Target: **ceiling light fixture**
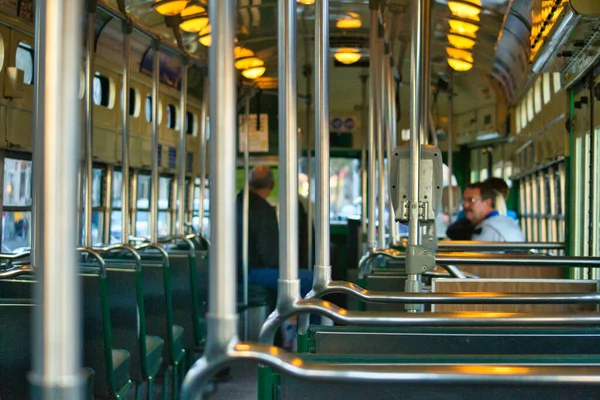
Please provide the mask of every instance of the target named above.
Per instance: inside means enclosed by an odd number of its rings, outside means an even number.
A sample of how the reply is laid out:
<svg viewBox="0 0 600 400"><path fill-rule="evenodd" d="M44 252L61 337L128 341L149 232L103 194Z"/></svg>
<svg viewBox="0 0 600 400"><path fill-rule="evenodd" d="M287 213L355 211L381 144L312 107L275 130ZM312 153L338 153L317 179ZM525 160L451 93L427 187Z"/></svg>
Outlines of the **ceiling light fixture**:
<svg viewBox="0 0 600 400"><path fill-rule="evenodd" d="M305 5L311 5L315 3L315 0L297 0L298 3Z"/></svg>
<svg viewBox="0 0 600 400"><path fill-rule="evenodd" d="M199 33L199 41L202 45L206 47L210 47L212 43L211 30L211 25L207 25L206 27L202 29Z"/></svg>
<svg viewBox="0 0 600 400"><path fill-rule="evenodd" d="M260 77L265 73L266 69L262 60L257 59L257 61L248 68L242 71L242 75L246 78L252 80L256 79Z"/></svg>
<svg viewBox="0 0 600 400"><path fill-rule="evenodd" d="M460 49L472 49L476 43L474 39L466 36L461 35L456 33L450 32L447 36L449 43L454 47Z"/></svg>
<svg viewBox="0 0 600 400"><path fill-rule="evenodd" d="M458 1L452 0L448 0L448 6L453 15L461 18L479 21L479 15L481 11L481 4L480 0L462 0Z"/></svg>
<svg viewBox="0 0 600 400"><path fill-rule="evenodd" d="M199 32L203 29L208 25L209 21L205 8L199 5L195 4L191 4L186 7L180 14L183 20L179 25L180 29L186 32L193 33Z"/></svg>
<svg viewBox="0 0 600 400"><path fill-rule="evenodd" d="M174 16L180 14L185 8L189 2L189 0L158 0L153 3L152 7L159 13L166 16Z"/></svg>
<svg viewBox="0 0 600 400"><path fill-rule="evenodd" d="M337 61L347 65L352 64L360 60L361 56L359 50L355 48L339 48L334 55Z"/></svg>
<svg viewBox="0 0 600 400"><path fill-rule="evenodd" d="M448 58L448 65L454 70L458 72L463 72L468 71L472 68L473 64L468 62L468 61L451 58Z"/></svg>
<svg viewBox="0 0 600 400"><path fill-rule="evenodd" d="M462 34L467 36L474 37L476 33L479 29L479 26L473 23L468 22L460 20L453 19L449 19L449 24L452 31Z"/></svg>
<svg viewBox="0 0 600 400"><path fill-rule="evenodd" d="M356 29L361 27L362 25L360 17L357 13L349 12L337 20L336 27L342 29Z"/></svg>
<svg viewBox="0 0 600 400"><path fill-rule="evenodd" d="M462 49L458 49L450 47L446 48L446 49L448 57L455 59L458 59L466 61L470 63L473 63L473 58L472 53L466 50Z"/></svg>

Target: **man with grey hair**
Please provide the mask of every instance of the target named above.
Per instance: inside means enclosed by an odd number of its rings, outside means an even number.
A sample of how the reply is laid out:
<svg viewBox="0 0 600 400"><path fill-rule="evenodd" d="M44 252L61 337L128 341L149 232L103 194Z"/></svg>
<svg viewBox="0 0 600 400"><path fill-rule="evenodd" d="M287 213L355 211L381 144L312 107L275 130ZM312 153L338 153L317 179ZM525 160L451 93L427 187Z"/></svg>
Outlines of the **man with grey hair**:
<svg viewBox="0 0 600 400"><path fill-rule="evenodd" d="M269 166L259 165L252 170L249 182L248 241L248 283L262 286L277 292L279 273L279 236L277 216L274 207L266 200L274 186L273 172ZM241 281L242 272L243 206L243 189L237 196L237 240L238 262L238 276ZM303 297L312 287L312 274L307 270L299 270L299 276L301 283L301 293Z"/></svg>

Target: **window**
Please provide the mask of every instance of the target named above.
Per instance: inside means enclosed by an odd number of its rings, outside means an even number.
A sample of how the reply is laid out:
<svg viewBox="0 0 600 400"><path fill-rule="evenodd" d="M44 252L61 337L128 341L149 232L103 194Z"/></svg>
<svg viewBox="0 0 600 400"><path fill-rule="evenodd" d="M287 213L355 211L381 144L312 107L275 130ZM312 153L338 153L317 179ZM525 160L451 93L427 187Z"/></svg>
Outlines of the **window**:
<svg viewBox="0 0 600 400"><path fill-rule="evenodd" d="M544 73L543 76L543 103L547 105L550 101L551 97L551 85L550 74L548 73Z"/></svg>
<svg viewBox="0 0 600 400"><path fill-rule="evenodd" d="M112 109L114 105L114 98L113 89L114 85L111 80L111 79L106 76L99 74L101 73L96 72L93 81L93 98L94 104Z"/></svg>
<svg viewBox="0 0 600 400"><path fill-rule="evenodd" d="M84 67L80 67L79 74L79 83L78 98L82 100L85 94L86 88L85 74L83 68Z"/></svg>
<svg viewBox="0 0 600 400"><path fill-rule="evenodd" d="M151 176L139 174L138 179L138 189L137 208L135 234L141 237L149 237L151 232L149 223L150 209L151 183ZM159 177L158 226L158 236L165 236L169 235L171 231L171 194L172 178L168 177Z"/></svg>
<svg viewBox="0 0 600 400"><path fill-rule="evenodd" d="M122 195L123 175L121 171L114 171L112 180L113 184L111 191L111 208L110 243L112 244L121 242L122 238L121 222L122 210Z"/></svg>
<svg viewBox="0 0 600 400"><path fill-rule="evenodd" d="M542 109L542 77L538 77L535 83L534 88L534 110L535 114L538 114Z"/></svg>
<svg viewBox="0 0 600 400"><path fill-rule="evenodd" d="M518 134L520 134L521 130L521 118L520 107L517 106L515 110L515 114L516 132Z"/></svg>
<svg viewBox="0 0 600 400"><path fill-rule="evenodd" d="M145 109L146 119L147 122L152 122L152 113L153 101L151 96L147 96L146 99ZM161 101L159 99L158 107L159 105L158 116L158 122L159 126L162 121L163 114Z"/></svg>
<svg viewBox="0 0 600 400"><path fill-rule="evenodd" d="M561 88L561 75L559 72L555 72L554 74L553 72L553 79L554 93L558 93Z"/></svg>
<svg viewBox="0 0 600 400"><path fill-rule="evenodd" d="M133 116L135 118L139 117L141 107L140 102L141 104L140 97L140 93L138 89L131 87L130 86L129 93L129 115ZM121 97L122 95L122 90L121 92Z"/></svg>
<svg viewBox="0 0 600 400"><path fill-rule="evenodd" d="M91 229L92 235L92 245L96 246L104 244L104 215L106 211L103 196L105 170L100 168L93 168L92 173L92 225ZM85 219L82 217L82 223L85 229ZM85 199L86 194L84 187L83 195Z"/></svg>
<svg viewBox="0 0 600 400"><path fill-rule="evenodd" d="M528 92L527 95L526 99L527 109L527 117L528 123L532 121L534 117L534 92L532 87Z"/></svg>
<svg viewBox="0 0 600 400"><path fill-rule="evenodd" d="M200 228L200 218L203 218L203 226L204 234L209 237L210 235L210 231L209 206L210 202L209 197L209 182L207 178L205 185L205 194L204 201L202 205L200 203L201 181L202 178L196 178L194 181L194 201L192 223L193 228L198 232Z"/></svg>
<svg viewBox="0 0 600 400"><path fill-rule="evenodd" d="M402 129L401 134L401 139L404 141L409 141L410 139L410 130L408 129Z"/></svg>
<svg viewBox="0 0 600 400"><path fill-rule="evenodd" d="M33 84L33 52L30 46L22 42L20 42L17 47L16 54L16 68L23 71L24 76L23 79L24 83L29 85Z"/></svg>
<svg viewBox="0 0 600 400"><path fill-rule="evenodd" d="M168 104L167 107L167 127L170 129L178 129L179 125L178 118L177 119L178 112L177 107L172 104Z"/></svg>
<svg viewBox="0 0 600 400"><path fill-rule="evenodd" d="M330 219L334 221L345 221L350 217L361 216L361 191L360 162L358 159L350 158L332 157L330 160L330 200L331 204L330 213ZM299 180L298 185L299 191L299 195L305 198L308 194L309 182L306 174L307 168L307 159L301 157L299 167ZM315 158L311 158L311 175L310 179L311 197L311 202L315 201L315 185L316 162ZM378 193L384 192L387 200L388 190L378 191ZM385 210L387 218L388 210Z"/></svg>
<svg viewBox="0 0 600 400"><path fill-rule="evenodd" d="M525 129L525 128L527 125L527 108L525 98L521 103L521 109L520 113L521 119L521 129Z"/></svg>
<svg viewBox="0 0 600 400"><path fill-rule="evenodd" d="M186 133L189 135L196 136L198 131L198 116L190 112L186 112Z"/></svg>

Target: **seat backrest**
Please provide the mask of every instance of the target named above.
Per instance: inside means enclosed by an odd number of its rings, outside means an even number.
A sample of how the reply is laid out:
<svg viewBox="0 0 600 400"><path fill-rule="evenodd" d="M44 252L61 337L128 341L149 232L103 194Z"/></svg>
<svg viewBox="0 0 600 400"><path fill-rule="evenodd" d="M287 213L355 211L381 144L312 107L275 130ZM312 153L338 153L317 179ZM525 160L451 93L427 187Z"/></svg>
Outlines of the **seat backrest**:
<svg viewBox="0 0 600 400"><path fill-rule="evenodd" d="M5 298L34 299L34 287L33 283L35 283L36 279L34 275L24 275L19 277L0 279L0 297Z"/></svg>
<svg viewBox="0 0 600 400"><path fill-rule="evenodd" d="M197 280L195 267L196 263L195 258L195 252L183 251L170 251L169 254L171 277L174 324L180 325L184 330L184 348L189 349L193 349L197 343L196 337L199 333L200 306L196 288Z"/></svg>
<svg viewBox="0 0 600 400"><path fill-rule="evenodd" d="M31 299L8 299L2 298L0 302L0 399L5 400L17 400L29 398L29 386L27 375L31 369L32 362L31 355L31 324L34 305Z"/></svg>
<svg viewBox="0 0 600 400"><path fill-rule="evenodd" d="M592 280L541 279L468 279L446 278L433 278L431 287L431 291L440 293L457 292L487 292L510 293L590 293L598 291L598 281ZM442 304L432 305L432 311L441 312L470 311L529 312L569 312L596 311L596 304L586 304L464 304Z"/></svg>

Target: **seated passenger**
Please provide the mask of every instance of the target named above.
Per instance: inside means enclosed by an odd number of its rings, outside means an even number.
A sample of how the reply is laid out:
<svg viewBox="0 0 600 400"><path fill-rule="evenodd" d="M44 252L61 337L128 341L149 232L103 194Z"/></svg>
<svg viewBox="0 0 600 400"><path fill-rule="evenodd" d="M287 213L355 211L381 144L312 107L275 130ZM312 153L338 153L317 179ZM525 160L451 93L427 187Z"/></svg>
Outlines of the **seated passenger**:
<svg viewBox="0 0 600 400"><path fill-rule="evenodd" d="M521 242L525 241L524 237L516 221L505 215L501 215L500 209L505 208L504 198L502 194L495 190L489 182L471 184L465 191L463 195L463 204L466 217L474 227L472 240L480 241Z"/></svg>
<svg viewBox="0 0 600 400"><path fill-rule="evenodd" d="M277 215L275 209L266 200L274 186L273 174L269 166L259 165L254 168L251 174L249 185L248 255L248 283L265 287L273 291L277 291L279 274L279 236ZM237 196L237 232L238 276L241 281L242 261L243 215L243 189ZM300 269L298 275L301 282L301 295L305 296L312 287L312 273L307 270Z"/></svg>

